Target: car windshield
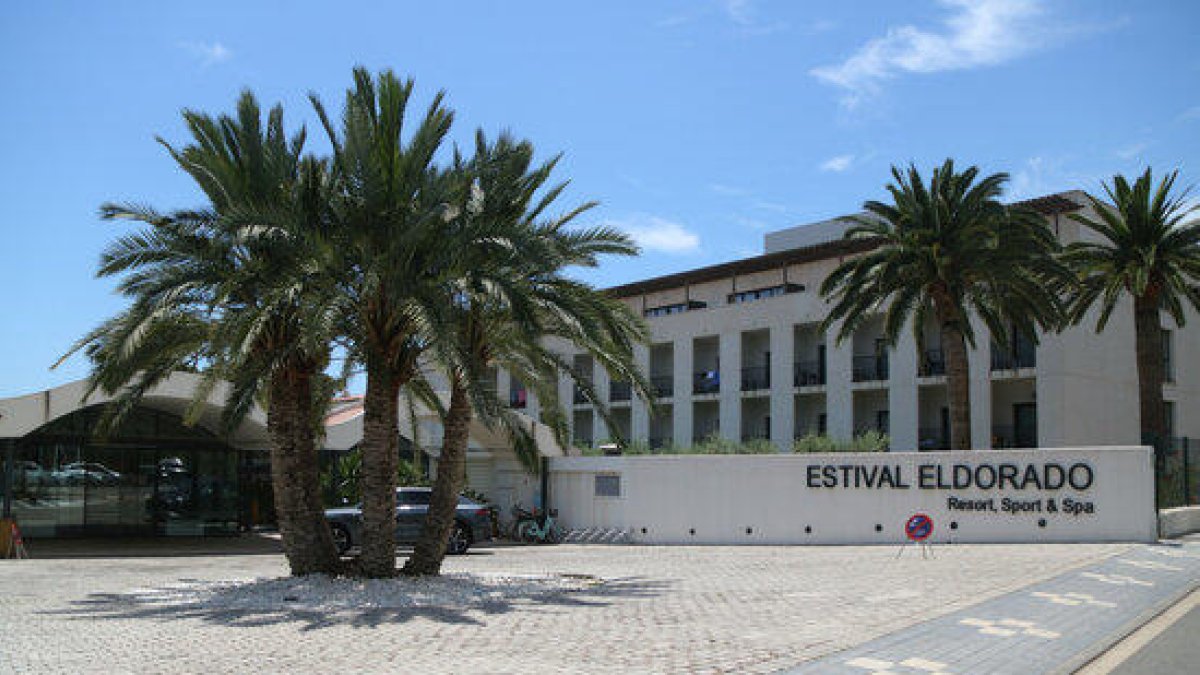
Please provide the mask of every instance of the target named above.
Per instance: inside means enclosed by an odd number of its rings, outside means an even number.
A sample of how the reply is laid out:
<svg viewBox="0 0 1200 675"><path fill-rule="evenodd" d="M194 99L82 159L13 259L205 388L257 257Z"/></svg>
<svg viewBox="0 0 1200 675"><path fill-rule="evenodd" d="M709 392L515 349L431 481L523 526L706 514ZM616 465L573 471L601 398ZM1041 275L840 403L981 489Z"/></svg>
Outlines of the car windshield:
<svg viewBox="0 0 1200 675"><path fill-rule="evenodd" d="M398 505L403 506L421 506L430 504L431 492L422 490L420 491L400 490L397 494Z"/></svg>

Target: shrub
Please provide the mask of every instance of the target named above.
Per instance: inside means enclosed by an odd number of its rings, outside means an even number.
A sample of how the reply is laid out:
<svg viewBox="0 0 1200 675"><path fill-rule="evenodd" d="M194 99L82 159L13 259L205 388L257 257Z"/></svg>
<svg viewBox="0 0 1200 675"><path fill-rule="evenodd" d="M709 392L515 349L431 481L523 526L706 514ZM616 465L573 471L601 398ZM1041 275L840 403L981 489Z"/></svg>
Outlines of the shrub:
<svg viewBox="0 0 1200 675"><path fill-rule="evenodd" d="M874 452L882 452L887 450L890 440L888 436L877 431L867 431L849 440L831 438L827 435L808 434L796 440L793 444L793 452L798 453Z"/></svg>

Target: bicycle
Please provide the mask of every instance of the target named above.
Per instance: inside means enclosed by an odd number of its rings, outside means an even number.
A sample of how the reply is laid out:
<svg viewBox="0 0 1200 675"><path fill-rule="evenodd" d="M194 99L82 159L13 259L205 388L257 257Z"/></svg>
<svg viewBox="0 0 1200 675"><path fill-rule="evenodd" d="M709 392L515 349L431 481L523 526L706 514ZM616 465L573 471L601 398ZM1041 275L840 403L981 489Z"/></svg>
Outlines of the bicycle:
<svg viewBox="0 0 1200 675"><path fill-rule="evenodd" d="M563 538L563 532L555 520L558 511L541 512L536 509L531 512L523 510L518 506L514 507L513 512L516 519L512 532L512 540L530 543L559 543Z"/></svg>

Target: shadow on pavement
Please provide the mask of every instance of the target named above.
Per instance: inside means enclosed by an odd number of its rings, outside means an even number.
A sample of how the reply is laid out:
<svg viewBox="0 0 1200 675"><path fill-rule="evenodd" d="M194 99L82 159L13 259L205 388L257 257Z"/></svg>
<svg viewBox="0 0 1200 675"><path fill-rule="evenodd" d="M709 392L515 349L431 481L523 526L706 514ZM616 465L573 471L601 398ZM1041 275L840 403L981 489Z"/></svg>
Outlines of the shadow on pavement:
<svg viewBox="0 0 1200 675"><path fill-rule="evenodd" d="M224 586L182 578L179 583L121 593L95 593L60 610L47 610L41 613L89 621L104 619L198 620L222 626L251 628L295 623L302 631L335 627L370 628L422 619L448 624L485 625L489 616L522 611L544 611L556 608L604 607L619 599L659 597L672 582L634 577L597 580L567 588L537 588L497 586L471 574L431 579L358 580L318 578L313 586L341 586L332 606L288 607L289 600L303 605L302 597L287 595L315 579L274 578ZM411 589L413 598L432 589L457 596L409 606L372 606L373 591L405 594ZM561 575L557 580L570 583L591 578L586 575ZM186 597L188 586L203 591L191 598ZM265 606L245 607L248 597ZM384 584L404 584L408 587L388 587ZM361 606L354 606L353 601L360 598ZM269 602L260 601L265 594Z"/></svg>

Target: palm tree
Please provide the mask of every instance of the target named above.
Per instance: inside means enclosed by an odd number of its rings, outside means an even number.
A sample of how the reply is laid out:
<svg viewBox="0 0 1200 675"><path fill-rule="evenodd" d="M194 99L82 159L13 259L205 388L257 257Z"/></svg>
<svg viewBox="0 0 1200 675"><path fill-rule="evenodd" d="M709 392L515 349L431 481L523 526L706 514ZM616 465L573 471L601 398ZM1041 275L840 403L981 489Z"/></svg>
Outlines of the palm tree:
<svg viewBox="0 0 1200 675"><path fill-rule="evenodd" d="M453 527L458 494L464 486L465 458L471 421L477 415L488 427L501 427L526 467L538 469L535 438L512 411L481 384L490 367L502 367L533 387L543 404L543 418L564 446L570 433L557 392L558 376L571 366L546 346L548 340L565 341L590 352L607 370L636 385L644 395L649 388L633 363L633 343L646 340L646 328L623 304L563 274L567 266L594 266L600 254L634 255L637 250L625 235L605 227L568 231L565 227L594 204L588 203L551 219L543 215L565 188L565 184L554 185L538 196L559 159L534 167L532 145L503 135L493 144L478 132L474 157L467 163L457 156L452 172L459 178L453 218L446 222L445 239L464 254L460 275L448 280L443 306L451 309L430 354L450 384L449 404L443 419L444 434L429 512L421 537L403 571L411 575L438 575ZM601 403L597 408L606 416L609 410Z"/></svg>
<svg viewBox="0 0 1200 675"><path fill-rule="evenodd" d="M453 113L442 104L443 93L437 94L410 138L403 137L407 106L414 87L413 80L401 81L389 70L374 78L363 68L354 69L354 87L347 90L339 132L315 94L309 96L333 146L332 169L338 187L329 203L340 258L335 265L346 303L342 329L350 341L353 357L364 366L366 377L362 453L363 542L357 572L369 577L388 577L396 574L395 492L399 450L398 412L401 388L413 382L418 373L418 361L430 339L430 327L437 323L445 278L457 269L453 261L457 253L440 234L447 215L446 179L433 162L453 119Z"/></svg>
<svg viewBox="0 0 1200 675"><path fill-rule="evenodd" d="M92 361L91 387L118 394L107 421L115 425L149 389L182 367L203 368L205 377L195 396L202 401L222 379L231 383L223 413L225 428L234 428L262 395L266 397L275 506L286 556L293 574L334 573L340 566L323 513L318 480L315 438L324 407L322 387L314 387L328 364L337 300L318 272L329 252L319 227L328 182L323 161L301 157L305 132L287 138L280 106L271 110L264 128L256 99L246 91L239 100L236 118L184 112L193 143L178 149L158 139L204 192L210 203L207 209L166 214L134 205L104 204L102 218L135 220L147 226L110 244L102 256L99 276L122 276L118 289L131 300L131 306L81 339L71 350L83 349Z"/></svg>
<svg viewBox="0 0 1200 675"><path fill-rule="evenodd" d="M977 314L1000 345L1006 345L1009 323L1036 343L1038 330L1057 329L1064 313L1058 296L1069 274L1054 256L1059 249L1056 238L1037 213L1018 206L1007 206L998 201L1009 176L1002 173L980 178L976 166L959 173L949 158L933 175L927 187L914 166L905 171L892 167L894 182L887 187L894 203L865 202L865 216L854 217L855 225L846 232L846 239L871 239L878 245L863 255L843 262L821 285L821 294L833 303L822 329L841 321L837 341L850 337L870 316L884 312L884 341L893 346L904 326L910 319L920 349L925 322L931 318L939 329L946 362L952 449L971 448L968 347L976 342L971 317Z"/></svg>
<svg viewBox="0 0 1200 675"><path fill-rule="evenodd" d="M1190 220L1200 207L1186 204L1187 190L1173 192L1177 171L1169 172L1156 186L1149 168L1131 184L1123 175L1117 175L1103 187L1111 205L1088 195L1094 215L1072 213L1072 218L1100 236L1099 240L1074 242L1067 246L1063 259L1080 277L1080 285L1071 298L1071 317L1076 324L1084 319L1088 311L1098 305L1100 310L1095 327L1097 332L1103 331L1122 298L1132 297L1139 398L1140 425L1143 442L1153 445L1159 462L1163 461L1167 438L1167 427L1163 397L1164 367L1160 312L1165 310L1180 328L1185 325L1186 305L1200 311L1200 221Z"/></svg>

